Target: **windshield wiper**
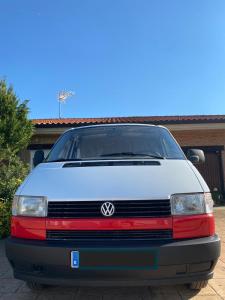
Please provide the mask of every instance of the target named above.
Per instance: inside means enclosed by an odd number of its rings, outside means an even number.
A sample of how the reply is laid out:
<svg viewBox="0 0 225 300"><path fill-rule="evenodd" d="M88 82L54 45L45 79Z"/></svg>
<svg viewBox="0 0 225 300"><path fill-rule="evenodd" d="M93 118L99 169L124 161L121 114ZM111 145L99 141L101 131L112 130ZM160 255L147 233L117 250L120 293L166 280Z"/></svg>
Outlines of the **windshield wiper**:
<svg viewBox="0 0 225 300"><path fill-rule="evenodd" d="M142 153L128 152L114 152L116 153L111 153L99 155L98 157L86 158L85 160L98 160L100 156L101 157L111 157L128 156L138 156L147 157L157 159L165 159L165 157L159 155L151 154ZM85 159L80 158L68 159L63 159L63 158L61 159L52 160L48 161L43 161L46 163L55 162L59 162L76 161L81 161Z"/></svg>
<svg viewBox="0 0 225 300"><path fill-rule="evenodd" d="M60 162L73 161L79 161L83 159L57 159L55 160L45 161L46 163L53 162Z"/></svg>
<svg viewBox="0 0 225 300"><path fill-rule="evenodd" d="M106 157L108 156L110 157L115 156L113 157L118 156L142 156L158 159L165 159L165 157L159 155L151 154L142 153L128 152L114 152L116 153L111 153L99 155L102 157Z"/></svg>

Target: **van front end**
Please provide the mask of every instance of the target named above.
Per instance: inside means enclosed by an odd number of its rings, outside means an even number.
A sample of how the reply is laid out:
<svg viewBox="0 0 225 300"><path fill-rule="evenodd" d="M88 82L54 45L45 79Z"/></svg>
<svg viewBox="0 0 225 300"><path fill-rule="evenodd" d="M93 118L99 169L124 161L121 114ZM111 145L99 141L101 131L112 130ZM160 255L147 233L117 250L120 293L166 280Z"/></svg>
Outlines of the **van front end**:
<svg viewBox="0 0 225 300"><path fill-rule="evenodd" d="M60 137L44 162L35 167L17 191L13 202L12 213L11 236L6 243L6 254L13 268L15 277L27 281L30 287L52 284L75 285L152 285L188 283L194 289L201 289L213 275L213 270L220 254L220 240L216 234L213 213L213 202L208 186L190 160L197 164L204 160L204 152L196 149L189 153L189 161L168 130L160 126L129 124L89 126L69 130ZM36 162L42 156L38 155Z"/></svg>
<svg viewBox="0 0 225 300"><path fill-rule="evenodd" d="M12 221L12 233L6 244L6 250L7 256L14 270L15 277L29 282L35 282L40 284L83 285L160 285L189 283L208 280L213 277L213 270L220 253L220 240L215 234L214 219L212 213L178 216L172 215L171 200L156 200L117 201L105 202L99 201L81 202L48 202L47 217L37 217L13 216ZM108 205L109 213L112 205L115 211L113 217L104 217L101 210L104 204ZM80 214L77 219L77 210Z"/></svg>

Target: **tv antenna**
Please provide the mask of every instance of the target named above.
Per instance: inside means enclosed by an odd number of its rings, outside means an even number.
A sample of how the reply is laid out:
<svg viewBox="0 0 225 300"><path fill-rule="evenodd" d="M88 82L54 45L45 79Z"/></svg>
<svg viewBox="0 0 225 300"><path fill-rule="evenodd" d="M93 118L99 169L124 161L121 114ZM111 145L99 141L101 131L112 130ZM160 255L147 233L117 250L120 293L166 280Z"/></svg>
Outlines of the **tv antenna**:
<svg viewBox="0 0 225 300"><path fill-rule="evenodd" d="M69 91L63 90L58 92L57 97L59 104L59 118L61 118L61 104L63 103L65 104L67 99L70 97L74 96L76 94L72 91Z"/></svg>

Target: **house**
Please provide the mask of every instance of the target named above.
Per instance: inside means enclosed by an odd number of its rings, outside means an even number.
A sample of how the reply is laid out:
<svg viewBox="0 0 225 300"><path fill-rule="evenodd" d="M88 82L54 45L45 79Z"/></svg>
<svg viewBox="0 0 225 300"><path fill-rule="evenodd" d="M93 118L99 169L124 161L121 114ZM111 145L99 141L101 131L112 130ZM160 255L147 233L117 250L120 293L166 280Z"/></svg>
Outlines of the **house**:
<svg viewBox="0 0 225 300"><path fill-rule="evenodd" d="M35 131L30 144L27 149L22 152L22 158L32 166L33 156L36 150L41 149L47 154L59 136L67 129L82 126L97 124L135 123L162 125L168 128L172 133L185 152L189 148L196 148L204 150L206 158L206 162L202 165L196 166L205 179L211 190L220 197L224 196L225 176L225 156L224 152L225 140L225 115L191 115L189 116L157 116L135 117L121 117L99 118L74 118L52 119L34 119Z"/></svg>

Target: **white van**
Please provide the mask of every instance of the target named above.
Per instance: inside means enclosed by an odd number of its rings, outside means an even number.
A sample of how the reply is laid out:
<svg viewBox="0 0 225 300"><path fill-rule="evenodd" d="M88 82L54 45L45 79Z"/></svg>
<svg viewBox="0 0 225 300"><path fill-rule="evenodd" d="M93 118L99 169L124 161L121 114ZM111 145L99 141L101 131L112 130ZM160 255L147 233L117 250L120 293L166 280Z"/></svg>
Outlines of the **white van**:
<svg viewBox="0 0 225 300"><path fill-rule="evenodd" d="M204 161L204 153L200 150L190 150L187 158L168 130L160 126L137 124L116 124L81 127L69 130L62 135L56 143L47 158L43 161L43 154L37 151L34 163L39 165L32 171L17 191L13 203L12 214L11 237L7 240L6 249L7 256L14 270L14 277L27 281L31 289L51 284L84 285L142 285L187 284L194 289L199 289L207 285L207 280L213 276L213 270L220 254L220 241L215 232L213 212L213 203L209 189L203 178L192 163L200 163Z"/></svg>

